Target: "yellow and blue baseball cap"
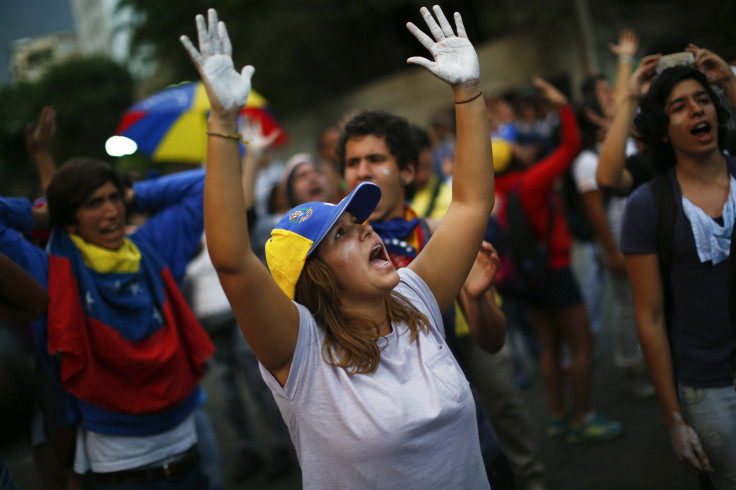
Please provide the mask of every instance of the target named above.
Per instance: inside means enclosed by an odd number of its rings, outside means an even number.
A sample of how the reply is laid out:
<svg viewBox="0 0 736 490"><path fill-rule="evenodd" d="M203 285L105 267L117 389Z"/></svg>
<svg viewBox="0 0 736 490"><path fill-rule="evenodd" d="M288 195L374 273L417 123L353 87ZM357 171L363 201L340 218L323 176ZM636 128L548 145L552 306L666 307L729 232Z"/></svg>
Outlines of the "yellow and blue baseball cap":
<svg viewBox="0 0 736 490"><path fill-rule="evenodd" d="M309 255L315 251L323 238L345 211L349 212L361 223L367 220L378 204L381 197L380 187L372 183L365 182L360 184L337 205L321 202L309 202L296 206L283 216L273 229L265 247L267 263L274 280L290 299L294 299L296 285Z"/></svg>

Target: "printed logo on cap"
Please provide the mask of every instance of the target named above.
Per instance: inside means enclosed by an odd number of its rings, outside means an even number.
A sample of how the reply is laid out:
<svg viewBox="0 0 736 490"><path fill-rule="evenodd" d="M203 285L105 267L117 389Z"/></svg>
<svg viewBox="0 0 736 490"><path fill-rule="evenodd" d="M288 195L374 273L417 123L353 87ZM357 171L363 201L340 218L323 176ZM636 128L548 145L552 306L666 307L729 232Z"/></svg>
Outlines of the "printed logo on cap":
<svg viewBox="0 0 736 490"><path fill-rule="evenodd" d="M312 207L305 207L299 208L294 210L289 216L289 222L294 223L301 223L307 220L313 215L313 211Z"/></svg>

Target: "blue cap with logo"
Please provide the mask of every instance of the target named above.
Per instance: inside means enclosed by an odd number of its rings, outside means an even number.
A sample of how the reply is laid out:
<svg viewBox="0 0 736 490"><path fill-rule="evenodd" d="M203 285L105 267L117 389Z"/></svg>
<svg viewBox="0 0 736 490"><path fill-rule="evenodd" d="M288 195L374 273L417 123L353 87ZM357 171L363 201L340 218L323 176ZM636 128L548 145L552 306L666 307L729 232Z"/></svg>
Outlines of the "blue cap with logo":
<svg viewBox="0 0 736 490"><path fill-rule="evenodd" d="M296 206L283 216L273 229L265 247L266 259L273 278L290 299L294 299L296 285L308 256L316 250L323 238L345 211L349 212L361 223L367 220L380 201L381 191L377 185L365 182L359 185L337 205L321 202L309 202Z"/></svg>

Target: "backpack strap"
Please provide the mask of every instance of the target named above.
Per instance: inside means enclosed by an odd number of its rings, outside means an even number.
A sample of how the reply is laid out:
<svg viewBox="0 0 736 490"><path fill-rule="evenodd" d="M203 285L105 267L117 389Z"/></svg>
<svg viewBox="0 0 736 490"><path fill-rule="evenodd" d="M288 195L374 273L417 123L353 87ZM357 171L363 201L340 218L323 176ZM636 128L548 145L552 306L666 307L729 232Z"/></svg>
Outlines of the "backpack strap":
<svg viewBox="0 0 736 490"><path fill-rule="evenodd" d="M672 369L675 383L677 383L677 365L675 357L672 353L673 348L672 337L673 299L671 280L672 254L672 245L674 238L675 223L677 208L669 172L664 172L655 176L648 184L653 193L657 209L657 242L658 258L663 296L666 335L670 346ZM679 390L676 390L677 397L679 402Z"/></svg>
<svg viewBox="0 0 736 490"><path fill-rule="evenodd" d="M654 177L649 183L650 188L653 194L657 208L657 245L660 274L662 284L666 330L669 338L672 324L672 301L673 303L671 284L672 250L674 235L676 212L676 204L669 173L665 172Z"/></svg>

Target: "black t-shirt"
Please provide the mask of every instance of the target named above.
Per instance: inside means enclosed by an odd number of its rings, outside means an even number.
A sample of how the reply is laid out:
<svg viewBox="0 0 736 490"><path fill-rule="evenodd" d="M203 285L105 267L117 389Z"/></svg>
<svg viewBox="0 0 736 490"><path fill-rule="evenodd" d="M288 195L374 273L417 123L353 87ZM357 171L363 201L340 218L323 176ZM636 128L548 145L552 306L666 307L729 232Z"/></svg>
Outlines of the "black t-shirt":
<svg viewBox="0 0 736 490"><path fill-rule="evenodd" d="M652 161L652 153L646 150L643 152L637 153L627 157L625 167L631 175L633 180L632 192L639 186L649 181L655 176L655 172Z"/></svg>

